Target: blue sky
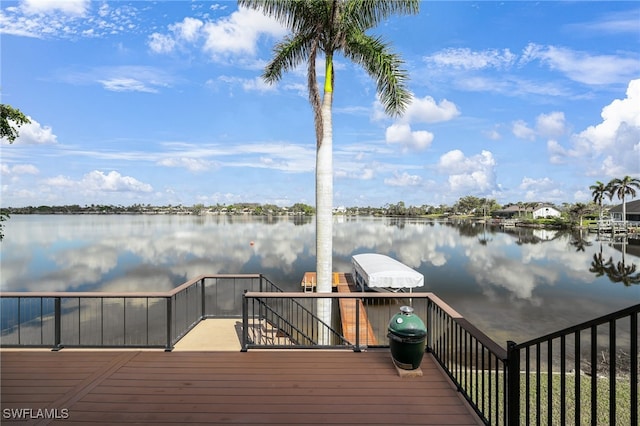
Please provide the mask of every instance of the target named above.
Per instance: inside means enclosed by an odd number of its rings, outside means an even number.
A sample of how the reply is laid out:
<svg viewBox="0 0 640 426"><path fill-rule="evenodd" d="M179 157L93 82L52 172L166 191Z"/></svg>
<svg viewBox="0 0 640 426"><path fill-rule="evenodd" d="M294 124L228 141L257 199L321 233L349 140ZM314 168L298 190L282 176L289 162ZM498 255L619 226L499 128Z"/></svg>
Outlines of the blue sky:
<svg viewBox="0 0 640 426"><path fill-rule="evenodd" d="M13 145L1 142L1 206L100 204L206 205L258 202L287 206L299 202L314 205L315 137L304 68L288 74L276 85L268 86L259 78L276 42L287 34L279 24L230 1L141 1L25 0L2 2L0 13L1 61L1 101L20 109L32 119ZM362 69L339 56L336 60L334 115L334 206L381 206L402 201L407 205L450 205L465 195L494 198L501 204L520 201L589 202L591 184L629 175L640 178L640 6L635 2L422 2L420 15L390 19L370 33L384 37L405 60L413 101L402 118L386 117L376 99L375 85Z"/></svg>

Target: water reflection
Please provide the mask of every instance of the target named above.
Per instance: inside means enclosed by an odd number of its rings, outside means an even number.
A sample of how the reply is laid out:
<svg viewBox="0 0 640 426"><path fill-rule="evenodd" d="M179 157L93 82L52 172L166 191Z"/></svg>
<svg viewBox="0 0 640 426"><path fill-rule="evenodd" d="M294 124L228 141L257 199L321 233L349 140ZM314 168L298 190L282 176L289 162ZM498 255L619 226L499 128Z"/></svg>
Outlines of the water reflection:
<svg viewBox="0 0 640 426"><path fill-rule="evenodd" d="M639 249L638 245L599 241L597 235L522 228L498 228L486 223L452 222L441 223L418 219L384 219L337 217L334 227L334 271L351 271L351 256L358 253L375 252L390 255L425 274L425 290L434 292L499 341L530 337L614 311L640 301ZM168 290L200 274L229 273L262 273L286 290L298 291L303 273L315 269L315 227L310 218L260 218L228 216L16 216L8 220L0 257L2 272L0 284L3 291L161 291Z"/></svg>

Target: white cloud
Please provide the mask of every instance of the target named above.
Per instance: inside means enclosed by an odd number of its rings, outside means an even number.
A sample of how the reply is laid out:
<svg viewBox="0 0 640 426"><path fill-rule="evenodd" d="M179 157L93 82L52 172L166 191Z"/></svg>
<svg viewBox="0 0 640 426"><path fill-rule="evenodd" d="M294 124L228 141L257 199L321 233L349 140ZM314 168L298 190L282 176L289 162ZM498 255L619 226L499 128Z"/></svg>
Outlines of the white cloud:
<svg viewBox="0 0 640 426"><path fill-rule="evenodd" d="M186 17L183 21L172 24L168 26L170 34L154 33L149 36L147 43L151 50L156 53L163 54L170 53L179 45L183 43L194 43L203 35L201 30L204 25L203 21L194 18Z"/></svg>
<svg viewBox="0 0 640 426"><path fill-rule="evenodd" d="M601 152L610 149L617 140L618 132L623 124L631 127L640 128L640 79L629 82L627 90L627 95L626 99L617 99L602 109L601 116L603 121L596 125L590 126L579 134L578 137L589 141L596 152Z"/></svg>
<svg viewBox="0 0 640 426"><path fill-rule="evenodd" d="M415 122L432 123L448 121L460 115L460 112L454 103L445 99L441 100L438 104L431 96L426 96L421 98L414 97L408 107L401 119L406 122L417 123Z"/></svg>
<svg viewBox="0 0 640 426"><path fill-rule="evenodd" d="M637 56L633 57L627 57L612 55L592 55L562 47L550 46L543 46L531 43L524 50L520 62L524 64L533 60L537 60L549 66L550 69L562 72L569 78L580 83L592 85L600 85L624 82L637 75L640 70L640 60Z"/></svg>
<svg viewBox="0 0 640 426"><path fill-rule="evenodd" d="M427 96L420 98L414 96L402 116L397 119L397 122L404 123L433 123L449 121L460 115L459 109L453 102L443 99L438 104L431 96ZM387 118L382 105L378 99L374 103L372 120L377 121L383 120Z"/></svg>
<svg viewBox="0 0 640 426"><path fill-rule="evenodd" d="M241 86L245 92L271 92L276 90L276 86L266 83L261 77L257 77L249 79L237 77L229 76L219 76L218 80L233 86ZM217 84L210 80L206 83L208 87L216 88Z"/></svg>
<svg viewBox="0 0 640 426"><path fill-rule="evenodd" d="M564 113L560 112L553 112L546 114L540 114L536 119L535 129L530 127L528 123L523 120L516 120L511 125L511 130L514 136L520 139L534 141L538 135L539 136L550 138L558 137L564 135L566 131L566 126Z"/></svg>
<svg viewBox="0 0 640 426"><path fill-rule="evenodd" d="M17 7L6 7L0 11L0 33L24 37L30 37L46 39L51 38L57 38L76 39L80 37L90 38L103 37L109 35L133 32L138 29L139 21L137 15L138 11L134 5L118 3L101 4L95 13L92 13L90 0L25 0Z"/></svg>
<svg viewBox="0 0 640 426"><path fill-rule="evenodd" d="M42 126L39 122L29 116L30 123L25 124L18 128L18 136L15 141L16 144L32 145L57 144L57 136L53 132L52 128L48 126Z"/></svg>
<svg viewBox="0 0 640 426"><path fill-rule="evenodd" d="M599 37L603 33L615 34L628 33L635 35L637 35L638 29L638 10L635 11L611 13L596 21L566 25L572 31L581 31L587 34Z"/></svg>
<svg viewBox="0 0 640 426"><path fill-rule="evenodd" d="M400 175L396 172L392 178L388 178L384 179L384 183L391 186L399 186L403 187L410 186L416 186L421 184L422 180L421 176L415 175L411 175L405 172Z"/></svg>
<svg viewBox="0 0 640 426"><path fill-rule="evenodd" d="M433 134L427 131L412 131L410 124L402 124L393 124L386 129L385 136L387 143L398 144L402 145L404 149L419 150L423 150L429 147L434 138Z"/></svg>
<svg viewBox="0 0 640 426"><path fill-rule="evenodd" d="M500 133L497 129L492 129L490 130L484 131L483 134L488 138L492 140L500 140L502 137Z"/></svg>
<svg viewBox="0 0 640 426"><path fill-rule="evenodd" d="M29 164L18 164L11 167L5 164L0 164L0 170L1 174L6 175L36 175L40 172L36 166Z"/></svg>
<svg viewBox="0 0 640 426"><path fill-rule="evenodd" d="M264 34L275 37L279 37L286 34L286 29L276 21L260 12L253 9L241 8L229 16L214 22L208 22L204 25L203 30L206 40L204 46L204 50L210 54L214 59L222 54L231 54L235 55L246 54L254 56L256 52L257 42L260 36Z"/></svg>
<svg viewBox="0 0 640 426"><path fill-rule="evenodd" d="M545 178L537 179L530 178L525 176L522 180L518 188L525 191L536 188L540 190L547 190L552 188L557 185L550 179L546 177Z"/></svg>
<svg viewBox="0 0 640 426"><path fill-rule="evenodd" d="M189 42L193 42L200 37L200 30L204 25L202 21L194 18L186 17L183 21L169 26L170 30L171 30L181 39Z"/></svg>
<svg viewBox="0 0 640 426"><path fill-rule="evenodd" d="M499 50L495 49L475 50L468 48L452 48L444 49L424 58L425 62L433 69L446 72L444 78L464 90L481 91L491 91L511 95L535 94L555 96L566 96L567 89L552 82L540 83L520 80L506 72L520 69L533 62L544 65L550 69L561 73L571 80L588 85L601 85L622 83L636 77L640 72L640 57L631 53L619 53L603 55L597 55L560 46L529 43L519 55L512 52L508 49ZM613 20L608 23L608 28L623 30L632 23L627 18ZM491 70L497 70L505 73L498 78L482 74Z"/></svg>
<svg viewBox="0 0 640 426"><path fill-rule="evenodd" d="M565 118L564 113L560 112L552 112L548 114L541 114L537 117L536 126L536 130L539 135L546 137L555 137L563 135L565 132Z"/></svg>
<svg viewBox="0 0 640 426"><path fill-rule="evenodd" d="M443 66L467 70L474 70L490 68L502 69L511 67L515 62L518 57L508 49L499 50L495 49L489 49L482 51L473 51L468 48L448 48L425 58L429 62L433 63L439 66Z"/></svg>
<svg viewBox="0 0 640 426"><path fill-rule="evenodd" d="M169 87L174 83L174 77L169 73L159 68L148 66L115 66L113 67L98 67L85 71L60 73L57 77L60 80L73 85L88 85L98 83L103 86L106 90L118 92L133 92L158 93L159 89Z"/></svg>
<svg viewBox="0 0 640 426"><path fill-rule="evenodd" d="M549 159L552 164L562 164L567 156L571 156L571 153L567 151L564 147L562 147L558 141L554 139L547 140L547 149L550 157Z"/></svg>
<svg viewBox="0 0 640 426"><path fill-rule="evenodd" d="M157 164L162 166L169 167L185 168L193 172L199 172L209 170L212 168L213 164L209 161L201 159L192 158L184 157L178 158L168 158L160 160Z"/></svg>
<svg viewBox="0 0 640 426"><path fill-rule="evenodd" d="M567 151L575 156L581 155L586 157L604 155L605 157L600 168L602 173L608 176L617 176L627 174L636 175L640 173L640 79L629 81L625 99L617 99L603 108L601 114L602 120L599 124L590 126L578 134L573 135L572 142L575 148Z"/></svg>
<svg viewBox="0 0 640 426"><path fill-rule="evenodd" d="M164 54L172 52L176 46L176 42L174 38L170 35L162 34L158 33L154 33L150 35L147 43L152 51L156 53Z"/></svg>
<svg viewBox="0 0 640 426"><path fill-rule="evenodd" d="M404 150L423 150L429 147L434 139L434 134L426 130L412 130L411 123L432 123L448 121L458 116L460 112L455 104L445 99L437 103L431 96L426 96L422 98L414 97L403 115L394 121L394 123L386 129L385 138L387 143L400 144ZM377 120L387 119L380 101L376 100L374 104L372 119Z"/></svg>
<svg viewBox="0 0 640 426"><path fill-rule="evenodd" d="M559 189L559 185L551 179L547 177L537 179L531 178L525 176L522 180L518 188L521 194L524 194L524 199L528 201L540 201L551 202L566 200L566 195Z"/></svg>
<svg viewBox="0 0 640 426"><path fill-rule="evenodd" d="M261 36L265 35L278 38L286 34L286 29L275 20L256 10L241 8L231 14L213 21L205 21L189 17L168 26L168 33L155 32L148 37L147 44L154 53L170 53L179 47L193 47L200 48L214 60L221 61L232 56L240 57L242 54L242 60L253 67L252 60L257 53L257 45Z"/></svg>
<svg viewBox="0 0 640 426"><path fill-rule="evenodd" d="M472 194L487 193L496 187L495 176L495 172L496 162L491 152L483 150L480 154L467 158L461 150L452 150L441 156L438 165L440 171L449 175L448 181L452 192L468 193Z"/></svg>
<svg viewBox="0 0 640 426"><path fill-rule="evenodd" d="M12 167L12 172L15 174L21 175L28 174L32 175L36 175L40 172L36 166L29 164L19 164Z"/></svg>
<svg viewBox="0 0 640 426"><path fill-rule="evenodd" d="M516 120L512 125L512 132L517 138L529 140L535 140L536 134L534 130L528 127L527 123L522 120Z"/></svg>
<svg viewBox="0 0 640 426"><path fill-rule="evenodd" d="M113 78L105 80L98 80L99 84L100 82L106 90L118 92L137 92L156 93L159 91L154 88L149 86L143 82L139 80L132 78Z"/></svg>
<svg viewBox="0 0 640 426"><path fill-rule="evenodd" d="M82 16L89 10L90 0L23 0L21 4L21 9L27 14L44 14L56 11L71 15Z"/></svg>
<svg viewBox="0 0 640 426"><path fill-rule="evenodd" d="M83 176L80 180L76 181L68 177L60 175L52 178L47 179L43 182L50 187L64 188L78 191L85 194L95 194L101 192L125 192L146 193L153 192L151 185L141 182L134 178L129 176L123 176L116 171L112 171L107 174L97 170L95 170Z"/></svg>

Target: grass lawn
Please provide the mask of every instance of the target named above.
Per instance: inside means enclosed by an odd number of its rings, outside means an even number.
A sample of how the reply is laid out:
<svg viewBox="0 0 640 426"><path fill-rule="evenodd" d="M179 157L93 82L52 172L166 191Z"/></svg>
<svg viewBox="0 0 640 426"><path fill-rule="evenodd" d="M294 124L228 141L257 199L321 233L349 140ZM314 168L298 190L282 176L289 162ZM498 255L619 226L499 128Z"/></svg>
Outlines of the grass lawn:
<svg viewBox="0 0 640 426"><path fill-rule="evenodd" d="M552 401L550 410L548 402L548 386L549 374L540 372L540 389L538 393L535 373L531 373L529 388L529 409L527 410L526 402L527 396L526 390L525 374L521 373L521 397L520 401L521 424L549 424L548 420L551 415L551 424L557 425L561 424L561 374L551 374ZM631 425L631 408L637 401L631 402L630 380L622 378L616 381L616 402L615 425ZM610 425L609 393L610 389L610 383L608 378L598 378L596 383L596 425ZM580 402L579 425L591 425L591 376L580 375ZM575 424L576 410L575 375L568 373L565 377L565 424ZM488 383L491 374L492 391L492 410L495 410L495 394L501 399L504 392L502 385L502 373L498 378L499 385L496 392L496 373L485 373L485 395L489 394ZM497 413L491 412L491 424L502 424L503 408L500 403ZM475 396L475 386L468 390L469 394ZM538 397L540 401L539 420L538 418L537 401ZM485 397L485 407L489 406L488 397ZM477 405L481 406L482 402L478 400Z"/></svg>

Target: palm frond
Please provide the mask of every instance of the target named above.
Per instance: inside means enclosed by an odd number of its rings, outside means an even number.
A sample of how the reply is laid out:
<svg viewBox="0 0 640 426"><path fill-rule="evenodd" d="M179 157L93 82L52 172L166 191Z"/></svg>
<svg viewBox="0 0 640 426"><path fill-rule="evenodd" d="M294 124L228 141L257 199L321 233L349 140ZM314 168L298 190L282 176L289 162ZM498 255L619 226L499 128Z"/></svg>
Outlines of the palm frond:
<svg viewBox="0 0 640 426"><path fill-rule="evenodd" d="M403 62L399 56L391 51L388 45L379 38L372 37L358 31L347 34L344 52L345 56L363 67L368 74L375 80L379 96L386 113L392 116L401 114L406 108L412 97L411 93L405 87L408 76L407 72L402 68Z"/></svg>
<svg viewBox="0 0 640 426"><path fill-rule="evenodd" d="M348 0L344 7L344 19L355 25L363 31L375 27L384 20L393 15L407 15L419 13L420 0Z"/></svg>
<svg viewBox="0 0 640 426"><path fill-rule="evenodd" d="M304 34L299 34L295 36L287 36L280 42L275 45L273 50L274 54L273 58L267 65L262 76L266 82L273 83L280 80L284 72L294 69L308 59L310 50L311 42Z"/></svg>

